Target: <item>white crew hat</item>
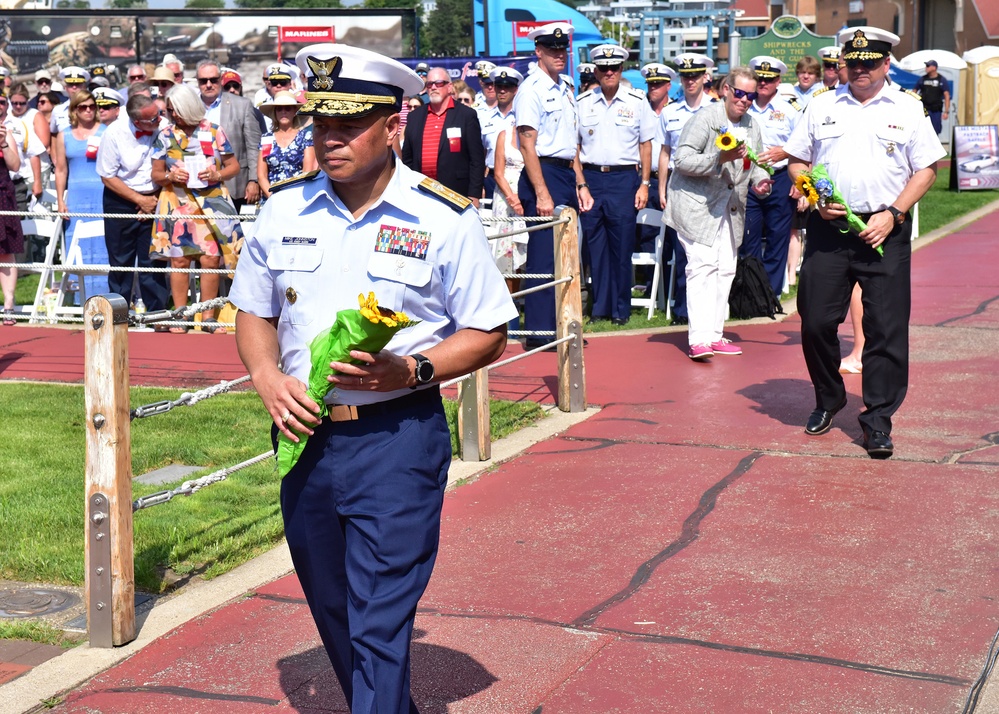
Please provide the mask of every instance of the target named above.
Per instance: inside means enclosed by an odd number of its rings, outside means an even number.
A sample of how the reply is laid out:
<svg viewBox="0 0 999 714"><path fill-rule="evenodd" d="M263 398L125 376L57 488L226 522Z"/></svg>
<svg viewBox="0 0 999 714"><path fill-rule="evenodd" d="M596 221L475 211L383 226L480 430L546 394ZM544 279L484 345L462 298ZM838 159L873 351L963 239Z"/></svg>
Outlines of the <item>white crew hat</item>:
<svg viewBox="0 0 999 714"><path fill-rule="evenodd" d="M679 74L694 74L703 73L715 66L714 61L704 55L695 53L683 53L674 57L673 62L676 67Z"/></svg>
<svg viewBox="0 0 999 714"><path fill-rule="evenodd" d="M121 93L108 87L97 87L91 90L95 100L96 105L101 108L111 108L117 106L119 107L125 104L125 99Z"/></svg>
<svg viewBox="0 0 999 714"><path fill-rule="evenodd" d="M479 77L484 79L489 77L489 73L496 68L495 64L486 60L482 60L475 63L475 69Z"/></svg>
<svg viewBox="0 0 999 714"><path fill-rule="evenodd" d="M827 47L820 48L817 53L823 63L834 65L838 65L838 62L840 54L840 46L825 46Z"/></svg>
<svg viewBox="0 0 999 714"><path fill-rule="evenodd" d="M506 84L514 84L518 85L524 78L522 74L517 70L511 67L504 67L494 67L489 74L489 79L495 83Z"/></svg>
<svg viewBox="0 0 999 714"><path fill-rule="evenodd" d="M845 61L854 60L866 60L881 59L890 55L892 47L896 46L900 41L899 37L893 33L872 26L862 26L843 29L838 33L837 40L843 46L842 57Z"/></svg>
<svg viewBox="0 0 999 714"><path fill-rule="evenodd" d="M536 45L540 45L555 49L562 49L567 48L574 30L573 26L566 22L551 22L536 28L528 33L528 38L536 43Z"/></svg>
<svg viewBox="0 0 999 714"><path fill-rule="evenodd" d="M650 63L642 67L641 73L648 84L666 82L670 82L676 78L676 72L671 68L664 64L658 63Z"/></svg>
<svg viewBox="0 0 999 714"><path fill-rule="evenodd" d="M785 63L778 59L771 56L764 56L760 55L752 58L749 62L749 67L758 76L764 78L775 78L787 71L787 67Z"/></svg>
<svg viewBox="0 0 999 714"><path fill-rule="evenodd" d="M59 74L61 81L65 84L86 84L90 81L91 75L86 69L76 66L71 66L62 69Z"/></svg>

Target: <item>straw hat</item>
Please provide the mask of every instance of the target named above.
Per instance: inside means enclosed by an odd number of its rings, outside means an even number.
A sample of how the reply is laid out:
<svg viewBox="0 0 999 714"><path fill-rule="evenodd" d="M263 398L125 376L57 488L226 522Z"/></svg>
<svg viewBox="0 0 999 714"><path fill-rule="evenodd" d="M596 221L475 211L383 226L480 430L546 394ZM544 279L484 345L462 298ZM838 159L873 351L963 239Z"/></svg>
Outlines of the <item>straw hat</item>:
<svg viewBox="0 0 999 714"><path fill-rule="evenodd" d="M271 98L260 105L259 110L265 115L273 121L276 106L290 106L299 107L302 105L291 91L279 91Z"/></svg>
<svg viewBox="0 0 999 714"><path fill-rule="evenodd" d="M173 72L163 65L155 67L155 70L148 80L151 83L155 83L163 81L168 81L175 84L176 83Z"/></svg>

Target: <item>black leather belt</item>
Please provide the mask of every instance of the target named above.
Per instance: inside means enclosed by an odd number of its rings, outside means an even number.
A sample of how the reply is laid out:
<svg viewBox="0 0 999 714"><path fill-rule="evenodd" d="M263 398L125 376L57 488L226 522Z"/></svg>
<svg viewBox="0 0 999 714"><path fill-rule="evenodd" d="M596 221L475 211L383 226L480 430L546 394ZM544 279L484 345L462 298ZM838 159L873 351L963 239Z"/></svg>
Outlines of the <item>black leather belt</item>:
<svg viewBox="0 0 999 714"><path fill-rule="evenodd" d="M543 157L539 157L539 162L543 164L548 164L570 169L572 168L573 163L571 160L553 157Z"/></svg>
<svg viewBox="0 0 999 714"><path fill-rule="evenodd" d="M869 221L871 217L879 213L886 211L888 209L882 209L881 211L877 211L868 213L855 212L856 215L862 219L865 223ZM909 212L904 213L906 221L910 220L911 216ZM845 218L842 219L845 223Z"/></svg>
<svg viewBox="0 0 999 714"><path fill-rule="evenodd" d="M783 167L773 169L775 175L782 172L786 172L788 169L787 165Z"/></svg>
<svg viewBox="0 0 999 714"><path fill-rule="evenodd" d="M15 184L26 183L26 179L22 176L16 176L18 177L13 178L11 182Z"/></svg>
<svg viewBox="0 0 999 714"><path fill-rule="evenodd" d="M584 170L596 171L602 173L606 173L628 171L637 172L639 166L635 165L620 165L604 166L586 163L585 162L582 166Z"/></svg>
<svg viewBox="0 0 999 714"><path fill-rule="evenodd" d="M395 413L404 409L423 404L440 402L441 398L439 385L428 388L421 389L397 398L372 404L362 405L328 405L329 413L323 420L335 423L346 421L351 421Z"/></svg>

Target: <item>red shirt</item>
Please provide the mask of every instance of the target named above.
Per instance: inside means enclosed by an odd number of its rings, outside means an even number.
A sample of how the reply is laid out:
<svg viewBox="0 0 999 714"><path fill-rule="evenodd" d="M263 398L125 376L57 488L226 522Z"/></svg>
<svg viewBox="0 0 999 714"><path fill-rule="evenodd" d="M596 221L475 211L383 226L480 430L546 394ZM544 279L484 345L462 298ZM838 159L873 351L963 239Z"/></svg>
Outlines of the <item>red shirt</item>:
<svg viewBox="0 0 999 714"><path fill-rule="evenodd" d="M422 173L431 178L437 179L437 164L438 152L447 112L454 107L454 98L449 96L438 115L434 110L432 105L428 105L428 112L423 135L421 162Z"/></svg>

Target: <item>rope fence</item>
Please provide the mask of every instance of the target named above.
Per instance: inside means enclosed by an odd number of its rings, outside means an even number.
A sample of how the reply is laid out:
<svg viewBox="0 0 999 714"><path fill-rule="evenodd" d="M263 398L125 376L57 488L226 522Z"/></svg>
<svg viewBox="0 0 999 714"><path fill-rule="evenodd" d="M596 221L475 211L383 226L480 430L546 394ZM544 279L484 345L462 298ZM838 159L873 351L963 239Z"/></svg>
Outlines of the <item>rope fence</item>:
<svg viewBox="0 0 999 714"><path fill-rule="evenodd" d="M185 220L210 221L222 219L249 222L257 220L256 214L196 214L179 217L174 214L112 213L90 212L76 212L0 210L0 216L28 219L60 218L115 219L134 220L175 219L181 218Z"/></svg>

